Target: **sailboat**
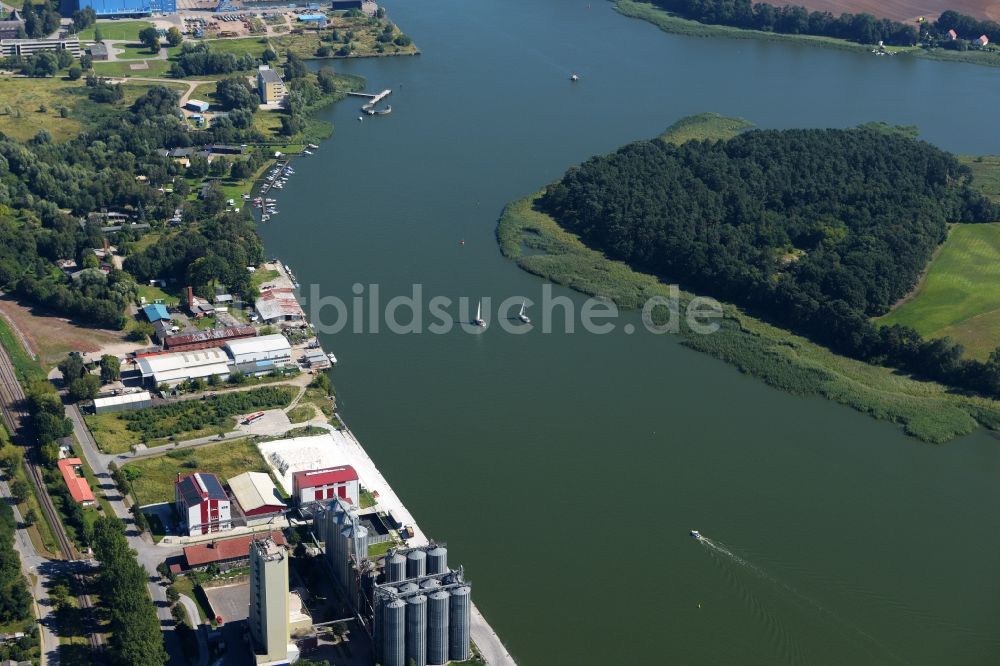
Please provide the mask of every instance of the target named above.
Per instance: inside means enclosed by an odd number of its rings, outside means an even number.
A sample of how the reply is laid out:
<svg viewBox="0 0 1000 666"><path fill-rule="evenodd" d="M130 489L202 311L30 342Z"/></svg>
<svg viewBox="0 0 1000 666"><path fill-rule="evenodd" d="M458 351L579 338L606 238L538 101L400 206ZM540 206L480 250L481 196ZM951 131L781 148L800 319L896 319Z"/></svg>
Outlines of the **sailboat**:
<svg viewBox="0 0 1000 666"><path fill-rule="evenodd" d="M517 317L522 323L526 324L530 324L531 322L530 318L525 314L525 310L526 306L523 300L520 311Z"/></svg>
<svg viewBox="0 0 1000 666"><path fill-rule="evenodd" d="M477 307L476 317L472 320L473 325L481 327L485 327L487 322L482 318L481 309L481 298Z"/></svg>

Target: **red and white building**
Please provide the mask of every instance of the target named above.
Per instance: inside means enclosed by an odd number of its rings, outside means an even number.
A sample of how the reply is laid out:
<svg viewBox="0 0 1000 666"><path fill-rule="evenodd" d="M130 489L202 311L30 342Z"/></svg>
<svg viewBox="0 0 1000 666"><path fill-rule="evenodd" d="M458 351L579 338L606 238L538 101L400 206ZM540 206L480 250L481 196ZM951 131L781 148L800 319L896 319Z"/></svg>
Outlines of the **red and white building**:
<svg viewBox="0 0 1000 666"><path fill-rule="evenodd" d="M357 473L351 465L342 465L323 469L299 471L293 474L293 496L299 505L332 499L338 497L348 500L355 506L359 506L360 487Z"/></svg>
<svg viewBox="0 0 1000 666"><path fill-rule="evenodd" d="M183 528L189 536L197 536L232 529L231 506L230 500L217 476L210 473L197 472L178 478L175 484L175 497L176 507L181 517Z"/></svg>

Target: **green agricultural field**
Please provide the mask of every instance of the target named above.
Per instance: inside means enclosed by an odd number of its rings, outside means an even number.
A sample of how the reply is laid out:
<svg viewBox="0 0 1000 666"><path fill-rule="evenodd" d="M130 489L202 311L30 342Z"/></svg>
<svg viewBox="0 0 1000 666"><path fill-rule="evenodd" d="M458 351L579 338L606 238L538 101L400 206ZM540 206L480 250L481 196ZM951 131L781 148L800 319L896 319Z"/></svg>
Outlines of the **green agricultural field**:
<svg viewBox="0 0 1000 666"><path fill-rule="evenodd" d="M900 324L912 327L928 338L950 336L965 346L970 357L984 360L1000 343L1000 223L956 225L933 261L925 278L913 296L879 321L884 324Z"/></svg>
<svg viewBox="0 0 1000 666"><path fill-rule="evenodd" d="M79 36L82 41L95 40L95 32L98 28L102 34L102 38L108 40L127 40L138 41L138 36L140 31L145 28L150 27L152 23L145 21L127 21L110 20L106 21L100 21L96 24L80 32Z"/></svg>
<svg viewBox="0 0 1000 666"><path fill-rule="evenodd" d="M223 482L236 475L249 471L269 473L269 469L256 447L247 440L236 440L194 448L177 450L166 455L131 462L122 467L131 478L132 491L139 506L174 501L174 483L178 475L196 471L216 473Z"/></svg>

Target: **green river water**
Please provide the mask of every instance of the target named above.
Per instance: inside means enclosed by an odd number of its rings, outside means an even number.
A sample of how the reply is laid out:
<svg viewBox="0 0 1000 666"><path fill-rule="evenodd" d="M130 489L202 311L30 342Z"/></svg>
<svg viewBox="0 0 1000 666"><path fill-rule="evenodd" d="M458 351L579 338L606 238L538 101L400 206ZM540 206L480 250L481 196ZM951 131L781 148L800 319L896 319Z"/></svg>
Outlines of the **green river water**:
<svg viewBox="0 0 1000 666"><path fill-rule="evenodd" d="M620 330L639 317L625 314L613 334L505 333L491 311L483 336L459 327L446 335L342 332L322 339L341 361L333 374L346 420L428 535L449 542L452 564L464 563L478 605L521 664L1000 664L1000 500L1000 444L985 430L938 448L904 437L898 428L829 402L785 395L667 337ZM918 125L924 138L955 152L1000 152L995 114L1000 100L1000 70L746 40L692 39L664 34L651 25L618 16L607 3L563 0L431 0L389 7L390 14L424 51L421 57L335 62L337 69L366 76L370 90L392 89L393 115L358 122L358 100L349 100L324 113L338 128L315 156L295 161L296 174L279 197L281 214L261 229L269 252L292 266L302 283L347 300L353 284L378 284L383 303L421 283L426 297L541 299L542 282L500 257L493 234L502 206L557 178L572 164L635 139L653 137L678 118L705 110L745 117L761 127L849 126L872 120ZM699 528L711 541L701 544L687 535ZM558 287L554 292L582 303L580 295Z"/></svg>

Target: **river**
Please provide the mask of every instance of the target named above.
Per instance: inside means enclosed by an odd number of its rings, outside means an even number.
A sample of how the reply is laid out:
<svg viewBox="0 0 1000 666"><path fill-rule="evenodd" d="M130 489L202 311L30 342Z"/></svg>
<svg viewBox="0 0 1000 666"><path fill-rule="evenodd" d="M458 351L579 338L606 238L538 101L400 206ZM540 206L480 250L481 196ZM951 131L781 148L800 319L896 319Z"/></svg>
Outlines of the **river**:
<svg viewBox="0 0 1000 666"><path fill-rule="evenodd" d="M938 448L905 437L898 428L829 402L785 395L667 337L648 334L504 333L489 312L490 327L480 336L460 327L447 335L342 332L322 339L341 361L333 374L344 416L427 534L449 543L452 563L464 563L478 605L521 664L996 664L1000 659L999 501L1000 446L985 430ZM325 113L338 129L314 156L296 161L297 173L280 196L281 215L261 229L269 252L291 264L301 281L347 300L353 284L378 284L382 302L421 283L425 295L541 299L541 282L500 257L493 233L503 204L538 189L584 158L657 133L682 116L707 110L745 117L761 127L849 126L873 120L919 125L923 137L952 151L1000 152L996 123L1000 70L755 41L683 38L617 15L607 3L562 0L432 0L389 7L390 14L424 51L422 57L335 62L337 70L366 76L370 91L392 88L393 115L359 121L355 99ZM711 539L701 544L687 535L695 527ZM579 305L581 296L557 287Z"/></svg>

